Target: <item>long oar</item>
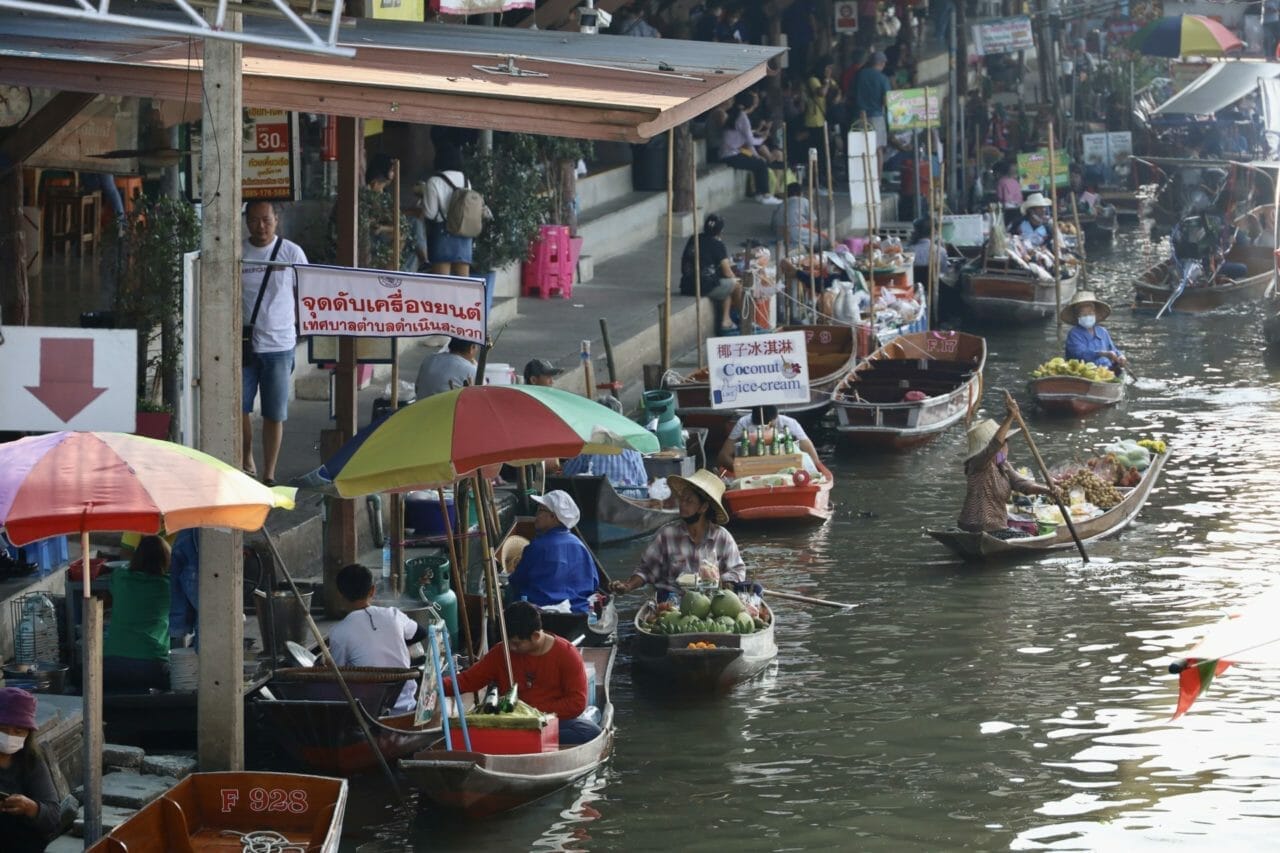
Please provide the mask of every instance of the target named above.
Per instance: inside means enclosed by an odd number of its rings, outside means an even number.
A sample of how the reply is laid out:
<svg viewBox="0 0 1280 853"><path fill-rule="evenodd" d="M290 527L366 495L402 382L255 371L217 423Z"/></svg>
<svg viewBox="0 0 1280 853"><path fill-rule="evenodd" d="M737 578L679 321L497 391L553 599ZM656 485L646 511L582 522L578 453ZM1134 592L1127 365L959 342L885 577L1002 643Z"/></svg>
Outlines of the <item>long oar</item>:
<svg viewBox="0 0 1280 853"><path fill-rule="evenodd" d="M1055 490L1047 468L1036 446L1028 428L1010 394L1006 389L1005 394L1006 402L1016 419L1025 437L1042 476L1065 522L1084 563L1089 563L1089 557L1071 519L1070 513Z"/></svg>
<svg viewBox="0 0 1280 853"><path fill-rule="evenodd" d="M1185 290L1190 280L1192 268L1192 264L1188 264L1181 279L1169 298L1159 310L1156 315L1157 321L1163 315L1182 294Z"/></svg>
<svg viewBox="0 0 1280 853"><path fill-rule="evenodd" d="M787 600L844 610L855 608L857 604L844 603L813 597L796 593L771 589L763 589L765 595Z"/></svg>

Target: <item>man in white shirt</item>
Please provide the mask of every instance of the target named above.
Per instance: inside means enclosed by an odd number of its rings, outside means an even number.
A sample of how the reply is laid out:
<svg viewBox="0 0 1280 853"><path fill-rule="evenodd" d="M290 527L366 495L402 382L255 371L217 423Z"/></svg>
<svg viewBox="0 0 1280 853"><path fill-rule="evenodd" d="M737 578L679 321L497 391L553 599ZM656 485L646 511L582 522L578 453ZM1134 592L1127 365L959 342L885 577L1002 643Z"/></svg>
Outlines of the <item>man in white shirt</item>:
<svg viewBox="0 0 1280 853"><path fill-rule="evenodd" d="M256 396L261 391L263 461L262 480L266 485L275 485L275 470L283 437L283 425L287 417L296 342L296 282L293 265L308 263L305 254L297 244L276 235L277 216L273 203L257 199L246 204L245 213L248 236L242 246L242 323L250 335L252 353L245 352L242 367L242 468L249 473L254 474L252 414Z"/></svg>
<svg viewBox="0 0 1280 853"><path fill-rule="evenodd" d="M428 631L397 608L371 605L375 592L373 573L361 564L351 564L342 568L334 580L338 590L354 609L329 632L328 644L337 666L382 667L410 667L409 646L426 638ZM406 681L392 709L395 714L412 711L416 705L415 681Z"/></svg>
<svg viewBox="0 0 1280 853"><path fill-rule="evenodd" d="M415 389L416 399L420 399L475 383L479 345L459 338L452 338L446 349L431 355L422 362L416 378Z"/></svg>
<svg viewBox="0 0 1280 853"><path fill-rule="evenodd" d="M794 440L802 455L805 469L811 474L817 474L816 460L819 458L815 447L800 423L795 418L778 412L777 406L768 405L754 408L748 413L740 417L731 430L718 455L717 462L722 468L731 469L737 452L739 439L749 428L759 430L771 426L776 435L785 429Z"/></svg>

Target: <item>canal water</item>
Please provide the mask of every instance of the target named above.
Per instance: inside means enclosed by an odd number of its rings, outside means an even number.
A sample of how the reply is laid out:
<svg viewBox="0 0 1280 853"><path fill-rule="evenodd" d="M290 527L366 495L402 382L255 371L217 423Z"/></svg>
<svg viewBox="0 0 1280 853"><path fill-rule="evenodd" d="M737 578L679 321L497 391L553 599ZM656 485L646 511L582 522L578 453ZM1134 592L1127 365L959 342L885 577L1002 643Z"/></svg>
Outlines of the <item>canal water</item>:
<svg viewBox="0 0 1280 853"><path fill-rule="evenodd" d="M818 442L837 477L835 518L815 532L735 534L756 580L859 605L846 613L777 602L780 655L776 668L720 701L664 702L633 690L624 649L613 684L619 735L612 760L586 783L506 817L474 826L391 806L383 784L373 777L354 782L344 849L743 850L1153 849L1166 847L1240 849L1273 847L1280 806L1280 669L1240 664L1218 679L1185 717L1171 721L1178 685L1166 669L1171 655L1191 646L1203 625L1276 583L1280 562L1280 377L1264 360L1255 306L1197 317L1132 312L1132 279L1161 250L1131 230L1110 250L1094 249L1090 283L1116 309L1107 325L1139 377L1123 405L1085 421L1049 421L1036 413L1024 390L1028 372L1061 349L1055 324L983 327L990 347L984 413L1000 416L999 387L1015 391L1049 465L1121 437L1163 437L1171 456L1145 510L1121 536L1091 545L1087 566L1071 551L1009 565L965 565L923 534L923 527L953 523L963 495L961 429L907 456L860 456L838 451L833 433ZM627 575L641 544L602 552L614 577ZM1032 465L1024 443L1013 440L1012 462Z"/></svg>

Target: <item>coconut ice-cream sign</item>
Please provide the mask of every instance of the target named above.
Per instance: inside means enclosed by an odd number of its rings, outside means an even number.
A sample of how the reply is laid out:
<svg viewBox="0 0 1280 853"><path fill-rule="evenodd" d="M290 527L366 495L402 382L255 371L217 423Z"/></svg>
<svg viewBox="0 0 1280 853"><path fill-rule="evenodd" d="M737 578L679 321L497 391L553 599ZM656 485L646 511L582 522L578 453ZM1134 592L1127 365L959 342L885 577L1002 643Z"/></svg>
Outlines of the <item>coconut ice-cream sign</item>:
<svg viewBox="0 0 1280 853"><path fill-rule="evenodd" d="M712 337L706 342L712 403L713 408L750 408L755 406L803 404L809 402L809 380L805 337L803 332L785 332L739 337Z"/></svg>

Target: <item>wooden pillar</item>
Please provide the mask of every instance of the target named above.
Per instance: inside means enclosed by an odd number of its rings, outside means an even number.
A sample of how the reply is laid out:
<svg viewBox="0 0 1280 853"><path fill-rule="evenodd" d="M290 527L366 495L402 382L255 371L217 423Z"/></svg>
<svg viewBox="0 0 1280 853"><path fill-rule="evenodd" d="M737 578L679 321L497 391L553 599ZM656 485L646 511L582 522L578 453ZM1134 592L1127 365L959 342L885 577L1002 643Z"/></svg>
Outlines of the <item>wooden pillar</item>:
<svg viewBox="0 0 1280 853"><path fill-rule="evenodd" d="M86 848L100 838L102 832L101 809L102 785L102 750L104 739L101 725L90 724L87 716L83 734L85 802L83 835ZM83 649L101 650L103 637L103 608L101 599L89 596L81 601L83 608ZM99 724L102 718L103 671L101 665L89 666L82 656L82 699L84 707L93 710L93 716Z"/></svg>
<svg viewBox="0 0 1280 853"><path fill-rule="evenodd" d="M673 209L677 213L691 213L696 224L696 214L693 182L695 174L696 155L690 125L686 122L675 129L674 139L675 144L674 187Z"/></svg>
<svg viewBox="0 0 1280 853"><path fill-rule="evenodd" d="M25 247L21 213L23 189L21 165L0 176L0 309L6 322L15 325L27 325L29 321L29 292L24 259Z"/></svg>
<svg viewBox="0 0 1280 853"><path fill-rule="evenodd" d="M357 267L357 213L361 151L363 143L361 120L339 117L338 129L337 265ZM324 555L324 595L326 610L331 618L341 615L347 607L335 587L336 575L341 568L357 559L356 502L348 499L329 498ZM354 337L339 337L339 350L334 385L336 422L333 437L339 445L355 435L357 423L357 369Z"/></svg>
<svg viewBox="0 0 1280 853"><path fill-rule="evenodd" d="M238 143L230 148L206 144L202 153L203 211L198 309L200 381L198 387L196 447L238 468L242 457L241 412L242 394L240 332L242 324L241 287L241 160ZM199 612L198 757L202 771L243 769L243 566L241 533L207 528L200 532ZM221 139L239 141L242 135L241 44L211 39L204 43L203 91L203 127L217 127ZM229 14L225 29L240 30L240 14Z"/></svg>

